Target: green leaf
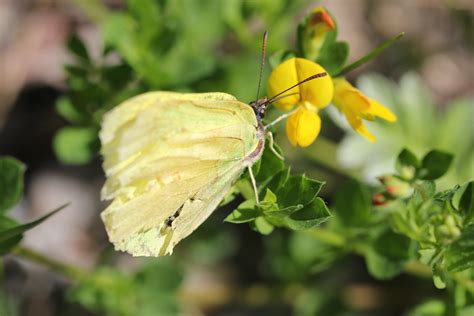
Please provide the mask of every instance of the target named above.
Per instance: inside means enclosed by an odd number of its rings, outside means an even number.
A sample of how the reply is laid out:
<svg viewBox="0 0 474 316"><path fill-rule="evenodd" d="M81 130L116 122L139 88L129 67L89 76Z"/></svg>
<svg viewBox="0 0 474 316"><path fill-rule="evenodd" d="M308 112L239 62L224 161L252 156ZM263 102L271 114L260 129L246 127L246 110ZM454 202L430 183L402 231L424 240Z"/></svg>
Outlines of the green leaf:
<svg viewBox="0 0 474 316"><path fill-rule="evenodd" d="M277 192L281 190L284 187L290 176L290 169L289 168L285 169L284 169L277 173L272 177L267 185L267 189L268 188L273 192Z"/></svg>
<svg viewBox="0 0 474 316"><path fill-rule="evenodd" d="M125 87L125 85L131 81L132 77L132 72L129 66L125 64L114 65L104 66L102 70L102 74L108 85L110 85L113 90L119 90Z"/></svg>
<svg viewBox="0 0 474 316"><path fill-rule="evenodd" d="M406 261L410 258L411 250L411 243L410 239L403 235L397 234L390 230L383 233L375 240L374 244L374 248L379 254L391 259L395 261Z"/></svg>
<svg viewBox="0 0 474 316"><path fill-rule="evenodd" d="M278 198L278 203L281 208L302 204L304 206L312 202L315 198L324 184L324 182L319 181L308 178L303 175L299 176L290 176L284 185L280 190L276 191L276 194Z"/></svg>
<svg viewBox="0 0 474 316"><path fill-rule="evenodd" d="M467 223L470 223L474 218L474 181L470 181L457 190L454 194L452 198L452 203L455 208L463 213L464 213Z"/></svg>
<svg viewBox="0 0 474 316"><path fill-rule="evenodd" d="M426 154L422 161L421 168L419 172L419 178L427 180L434 180L444 175L447 171L453 159L453 155L448 153L436 150L433 150Z"/></svg>
<svg viewBox="0 0 474 316"><path fill-rule="evenodd" d="M152 261L141 268L136 274L132 275L111 267L100 267L72 286L67 293L69 300L79 303L83 306L99 315L128 316L133 315L147 316L162 315L181 315L177 298L178 288L182 281L182 274L176 263L169 258L164 258L158 261Z"/></svg>
<svg viewBox="0 0 474 316"><path fill-rule="evenodd" d="M89 75L89 69L82 66L72 65L66 65L65 64L64 69L69 77L75 77L75 79L79 79L85 81L87 81L87 79ZM69 81L72 78L68 78Z"/></svg>
<svg viewBox="0 0 474 316"><path fill-rule="evenodd" d="M265 184L269 179L279 172L285 168L285 163L279 158L266 146L261 158L258 170L253 170L257 172L255 172L255 177L257 182ZM278 152L282 152L281 151L278 146L274 144Z"/></svg>
<svg viewBox="0 0 474 316"><path fill-rule="evenodd" d="M453 272L465 270L474 267L474 224L471 224L463 228L461 235L458 239L448 246L448 248L445 253L446 266L448 270Z"/></svg>
<svg viewBox="0 0 474 316"><path fill-rule="evenodd" d="M18 203L23 193L23 178L25 167L23 163L12 157L4 156L0 158L0 213L2 213L14 206Z"/></svg>
<svg viewBox="0 0 474 316"><path fill-rule="evenodd" d="M292 214L304 208L304 206L300 204L292 206L291 206L274 210L268 210L264 211L264 215L267 220L273 224L277 226L283 226L285 225L284 220Z"/></svg>
<svg viewBox="0 0 474 316"><path fill-rule="evenodd" d="M409 150L405 148L400 153L397 158L396 163L396 168L399 173L401 174L405 173L407 168L413 169L413 171L420 167L420 163L418 159L414 153Z"/></svg>
<svg viewBox="0 0 474 316"><path fill-rule="evenodd" d="M342 76L346 74L364 64L373 59L382 52L391 46L404 36L404 33L401 33L396 36L386 41L370 52L369 53L358 60L346 66L341 70L333 75L334 77L337 76Z"/></svg>
<svg viewBox="0 0 474 316"><path fill-rule="evenodd" d="M61 116L67 120L72 123L76 123L83 122L84 118L83 114L76 109L69 98L65 97L62 97L57 100L56 105L56 110Z"/></svg>
<svg viewBox="0 0 474 316"><path fill-rule="evenodd" d="M77 127L65 127L56 134L54 139L53 146L55 152L57 156L63 163L70 164L84 164L90 161L95 155L98 140L97 137L97 132L95 128Z"/></svg>
<svg viewBox="0 0 474 316"><path fill-rule="evenodd" d="M254 230L264 235L268 235L274 230L274 226L265 219L264 217L260 216L261 217L257 217L251 224Z"/></svg>
<svg viewBox="0 0 474 316"><path fill-rule="evenodd" d="M384 280L390 279L400 274L403 270L404 266L398 262L395 262L386 257L379 254L375 251L371 249L367 253L365 257L366 262L368 271L371 275L377 279Z"/></svg>
<svg viewBox="0 0 474 316"><path fill-rule="evenodd" d="M10 252L21 240L23 236L20 234L4 240L5 241L0 241L0 256L2 256ZM14 227L18 226L18 223L14 220L6 216L2 215L0 215L0 232L10 229Z"/></svg>
<svg viewBox="0 0 474 316"><path fill-rule="evenodd" d="M373 248L367 253L366 260L368 270L373 276L379 279L390 279L402 272L411 255L411 240L405 236L395 233L390 230L387 230L379 235L373 243Z"/></svg>
<svg viewBox="0 0 474 316"><path fill-rule="evenodd" d="M262 214L255 208L255 202L252 200L246 200L237 207L239 208L236 209L224 219L224 221L237 224L243 223L250 222L254 220L259 216Z"/></svg>
<svg viewBox="0 0 474 316"><path fill-rule="evenodd" d="M133 315L136 311L136 297L133 286L133 281L132 277L120 270L109 267L100 267L72 286L68 291L67 296L70 301L77 302L89 310L97 312L107 312L103 314L108 314L122 316Z"/></svg>
<svg viewBox="0 0 474 316"><path fill-rule="evenodd" d="M296 56L295 52L288 50L280 50L270 55L269 59L269 63L272 69L277 67L278 65L282 63L286 60L291 58L296 57Z"/></svg>
<svg viewBox="0 0 474 316"><path fill-rule="evenodd" d="M433 282L434 286L438 289L445 289L446 287L446 283L442 277L440 275L434 274L433 277Z"/></svg>
<svg viewBox="0 0 474 316"><path fill-rule="evenodd" d="M64 205L63 205L54 210L47 214L31 222L13 227L8 228L6 229L2 229L0 232L0 243L8 240L17 236L21 235L26 231L38 225L44 221L51 216L55 214L69 205L69 203Z"/></svg>
<svg viewBox="0 0 474 316"><path fill-rule="evenodd" d="M319 225L328 219L331 215L331 214L325 203L321 198L317 197L311 203L300 210L293 212L289 216L285 218L285 223L290 229L295 230L305 230Z"/></svg>
<svg viewBox="0 0 474 316"><path fill-rule="evenodd" d="M277 199L276 195L268 188L266 188L266 192L264 197L262 201L258 204L258 208L265 212L278 210L278 206Z"/></svg>
<svg viewBox="0 0 474 316"><path fill-rule="evenodd" d="M336 216L344 225L349 226L361 227L366 225L370 221L371 215L370 217L371 206L369 193L357 180L350 180L339 189L336 195L335 200Z"/></svg>
<svg viewBox="0 0 474 316"><path fill-rule="evenodd" d="M345 42L335 42L326 50L322 50L320 55L316 61L323 66L330 74L337 73L344 65L347 59L349 52L349 45Z"/></svg>
<svg viewBox="0 0 474 316"><path fill-rule="evenodd" d="M90 57L88 53L87 49L82 40L76 33L75 33L70 36L70 37L67 42L67 44L68 50L84 61L90 61Z"/></svg>
<svg viewBox="0 0 474 316"><path fill-rule="evenodd" d="M417 306L406 315L408 316L444 316L445 314L445 305L443 301L439 300L432 299L432 300L427 301Z"/></svg>

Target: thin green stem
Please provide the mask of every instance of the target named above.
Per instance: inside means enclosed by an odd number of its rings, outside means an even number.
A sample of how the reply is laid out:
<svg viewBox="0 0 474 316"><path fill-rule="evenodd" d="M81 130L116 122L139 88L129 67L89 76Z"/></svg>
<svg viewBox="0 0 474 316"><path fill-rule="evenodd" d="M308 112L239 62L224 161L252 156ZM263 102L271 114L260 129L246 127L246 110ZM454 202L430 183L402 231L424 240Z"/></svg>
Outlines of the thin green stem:
<svg viewBox="0 0 474 316"><path fill-rule="evenodd" d="M386 41L376 48L367 54L351 64L346 66L341 70L337 73L333 74L333 77L340 76L344 75L376 57L378 55L398 41L399 39L403 37L405 33L404 34L403 32L399 34Z"/></svg>
<svg viewBox="0 0 474 316"><path fill-rule="evenodd" d="M31 261L47 267L54 271L58 272L74 280L79 280L85 276L87 272L80 269L55 260L30 248L22 246L19 246L14 249L13 253Z"/></svg>
<svg viewBox="0 0 474 316"><path fill-rule="evenodd" d="M455 290L456 292L456 284L454 283L453 282L452 286L447 287L447 296L446 303L445 316L457 316L456 299Z"/></svg>
<svg viewBox="0 0 474 316"><path fill-rule="evenodd" d="M361 256L365 256L368 248L365 244L361 243L356 243L349 245L346 238L340 234L330 230L322 228L314 228L310 230L304 232L318 240L323 242L329 245L339 248L346 248L356 254ZM432 276L431 268L417 261L410 261L405 267L405 272L409 274L424 278L428 278Z"/></svg>
<svg viewBox="0 0 474 316"><path fill-rule="evenodd" d="M313 228L304 232L318 240L330 245L333 246L340 248L344 247L346 244L346 239L341 235L329 230L321 228Z"/></svg>
<svg viewBox="0 0 474 316"><path fill-rule="evenodd" d="M474 293L474 281L468 278L461 273L459 272L449 273L448 271L448 273L455 282L464 288L468 291L472 293Z"/></svg>

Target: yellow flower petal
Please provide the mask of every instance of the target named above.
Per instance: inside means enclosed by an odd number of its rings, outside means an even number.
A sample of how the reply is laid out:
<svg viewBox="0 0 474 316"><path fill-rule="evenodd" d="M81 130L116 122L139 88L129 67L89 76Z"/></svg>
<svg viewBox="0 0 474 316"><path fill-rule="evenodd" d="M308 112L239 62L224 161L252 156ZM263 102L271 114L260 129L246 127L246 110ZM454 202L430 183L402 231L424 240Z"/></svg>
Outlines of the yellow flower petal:
<svg viewBox="0 0 474 316"><path fill-rule="evenodd" d="M320 109L328 105L332 98L334 89L331 77L329 75L315 79L300 85L285 93L286 96L275 102L275 106L283 110L288 110L298 103L304 101L308 102ZM273 96L303 80L317 73L326 72L324 68L317 64L309 60L301 58L292 58L285 61L273 70L268 81L268 93L269 97Z"/></svg>
<svg viewBox="0 0 474 316"><path fill-rule="evenodd" d="M310 110L308 110L304 107L299 107L297 111L290 116L286 123L286 130L288 138L290 142L293 146L306 147L312 144L318 135L320 131L321 127L321 120L317 113Z"/></svg>
<svg viewBox="0 0 474 316"><path fill-rule="evenodd" d="M355 88L343 78L333 78L334 86L334 94L333 103L346 117L352 128L371 142L375 142L375 136L369 132L363 123L362 119L373 120L378 117L390 122L396 121L396 116L387 108L380 103L367 97L359 90Z"/></svg>
<svg viewBox="0 0 474 316"><path fill-rule="evenodd" d="M369 99L371 105L369 110L370 114L381 118L389 122L395 122L397 119L396 115L387 108L377 101L372 99Z"/></svg>
<svg viewBox="0 0 474 316"><path fill-rule="evenodd" d="M334 91L333 104L337 107L342 111L344 106L349 106L353 111L357 113L361 113L367 111L370 107L370 100L343 78L333 78L334 87Z"/></svg>
<svg viewBox="0 0 474 316"><path fill-rule="evenodd" d="M351 127L361 135L371 142L375 142L376 140L375 136L371 133L370 132L363 123L363 122L360 116L356 115L355 112L354 112L349 109L347 109L344 113Z"/></svg>

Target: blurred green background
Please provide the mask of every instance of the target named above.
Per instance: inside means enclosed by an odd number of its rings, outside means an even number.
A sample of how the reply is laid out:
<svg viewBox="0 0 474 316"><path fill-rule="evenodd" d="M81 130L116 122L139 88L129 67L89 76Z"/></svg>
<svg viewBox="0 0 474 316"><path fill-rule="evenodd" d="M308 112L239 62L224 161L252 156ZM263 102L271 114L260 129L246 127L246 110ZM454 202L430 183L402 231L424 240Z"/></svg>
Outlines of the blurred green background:
<svg viewBox="0 0 474 316"><path fill-rule="evenodd" d="M147 90L202 91L221 91L230 93L246 103L255 99L260 61L262 33L269 30L268 53L295 47L297 24L316 6L325 5L338 21L339 38L350 43L349 61L356 60L390 37L403 31L407 34L401 41L377 58L348 75L366 94L390 107L399 117L399 123L393 125L374 123L369 125L379 141L372 145L353 133L334 111L324 111L323 138L306 150L292 150L282 132L276 138L289 156L294 170L327 182L322 195L329 203L350 174L364 181L374 181L375 176L392 171L396 154L405 146L420 155L434 147L456 154L454 165L439 185L445 188L464 182L473 175L474 61L474 5L471 1L405 0L401 1L339 0L326 1L164 0L69 0L1 0L0 5L0 155L12 155L27 164L24 199L10 214L21 221L33 219L66 202L72 203L68 208L25 235L25 245L54 259L80 268L86 275L79 284L61 274L13 255L4 258L2 273L3 293L0 298L0 315L404 315L424 299L442 296L429 279L417 279L404 274L386 282L375 281L368 273L363 259L356 256L339 258L339 252L305 234L280 229L267 236L254 233L248 226L222 223L236 203L218 210L194 233L177 247L172 258L139 259L115 252L107 239L99 214L104 207L99 198L100 188L104 180L99 157L90 149L99 146L94 141L102 113L128 97ZM54 154L53 147L67 161L84 164L79 166L60 163ZM78 113L73 106L79 104L85 111ZM271 69L267 65L263 81Z"/></svg>

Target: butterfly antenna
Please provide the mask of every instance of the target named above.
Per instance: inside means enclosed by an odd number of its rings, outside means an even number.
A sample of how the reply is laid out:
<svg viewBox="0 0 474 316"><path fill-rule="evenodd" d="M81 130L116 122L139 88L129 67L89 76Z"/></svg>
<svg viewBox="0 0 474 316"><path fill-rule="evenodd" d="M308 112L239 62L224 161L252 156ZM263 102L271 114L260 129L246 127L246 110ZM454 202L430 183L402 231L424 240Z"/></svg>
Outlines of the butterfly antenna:
<svg viewBox="0 0 474 316"><path fill-rule="evenodd" d="M263 35L262 50L261 66L260 69L259 79L257 91L257 95L255 100L258 100L259 98L259 94L261 86L262 77L265 63L266 55L267 40L268 36L268 32L266 30Z"/></svg>
<svg viewBox="0 0 474 316"><path fill-rule="evenodd" d="M284 93L304 83L315 79L318 78L326 76L327 74L326 72L322 72L311 76L305 79L286 89L275 95L268 100L267 103L271 103L275 101L275 99Z"/></svg>

